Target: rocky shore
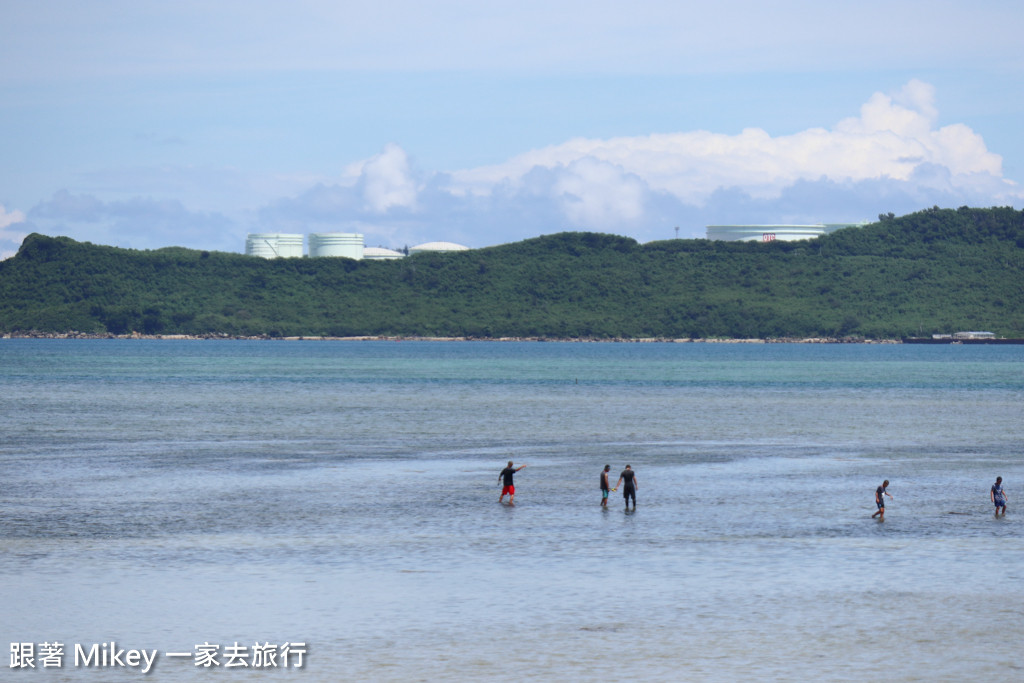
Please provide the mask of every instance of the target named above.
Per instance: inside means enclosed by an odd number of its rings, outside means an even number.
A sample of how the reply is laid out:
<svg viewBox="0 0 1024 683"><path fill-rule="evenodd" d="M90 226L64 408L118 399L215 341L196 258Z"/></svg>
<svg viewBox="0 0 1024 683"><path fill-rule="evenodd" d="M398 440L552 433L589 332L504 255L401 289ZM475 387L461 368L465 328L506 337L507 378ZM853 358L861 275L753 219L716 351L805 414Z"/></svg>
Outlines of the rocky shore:
<svg viewBox="0 0 1024 683"><path fill-rule="evenodd" d="M715 338L564 338L542 337L507 337L493 338L471 337L375 336L332 337L324 336L288 336L284 337L264 335L246 336L235 336L222 333L210 333L199 335L170 334L166 335L148 335L136 333L117 335L106 333L86 333L74 331L55 333L32 331L20 331L2 334L1 339L113 339L186 340L256 340L279 341L454 341L532 342L627 343L702 343L747 344L797 343L806 344L902 344L900 339L870 339L851 337L775 338L761 339Z"/></svg>

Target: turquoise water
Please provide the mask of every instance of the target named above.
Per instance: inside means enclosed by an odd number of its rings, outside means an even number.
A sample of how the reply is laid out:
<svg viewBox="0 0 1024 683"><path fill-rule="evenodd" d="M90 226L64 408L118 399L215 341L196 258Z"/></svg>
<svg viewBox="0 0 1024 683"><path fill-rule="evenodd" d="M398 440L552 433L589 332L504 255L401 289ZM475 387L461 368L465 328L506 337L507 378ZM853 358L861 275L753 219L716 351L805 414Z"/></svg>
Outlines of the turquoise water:
<svg viewBox="0 0 1024 683"><path fill-rule="evenodd" d="M1024 546L1017 504L1024 489L1024 347L982 346L0 340L0 565L1 631L9 642L103 643L177 653L201 643L306 642L308 654L304 671L203 671L210 676L303 676L305 680L566 680L627 675L635 680L864 680L971 680L990 675L1019 679ZM615 493L608 510L599 509L598 474L606 462L615 476L629 462L638 473L638 511L625 515ZM112 674L65 663L64 668L16 672L27 680L101 679ZM189 680L197 674L191 661L160 656L150 679ZM497 474L510 458L518 464L516 507L499 506ZM1010 500L1006 518L994 519L987 489L1001 474ZM871 519L874 489L885 478L893 495L883 524Z"/></svg>

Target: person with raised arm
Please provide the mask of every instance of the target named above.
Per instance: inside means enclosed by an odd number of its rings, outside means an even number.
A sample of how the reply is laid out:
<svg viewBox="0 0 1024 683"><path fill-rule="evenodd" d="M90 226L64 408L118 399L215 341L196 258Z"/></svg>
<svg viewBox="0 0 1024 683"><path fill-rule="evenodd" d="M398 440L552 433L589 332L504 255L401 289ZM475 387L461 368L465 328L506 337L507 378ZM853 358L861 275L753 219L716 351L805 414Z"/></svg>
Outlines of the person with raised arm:
<svg viewBox="0 0 1024 683"><path fill-rule="evenodd" d="M502 492L499 498L499 503L502 503L505 495L509 495L509 504L514 506L514 495L515 491L514 482L514 474L522 469L527 465L523 465L517 468L513 467L513 461L509 460L506 468L502 470L498 477L503 484Z"/></svg>

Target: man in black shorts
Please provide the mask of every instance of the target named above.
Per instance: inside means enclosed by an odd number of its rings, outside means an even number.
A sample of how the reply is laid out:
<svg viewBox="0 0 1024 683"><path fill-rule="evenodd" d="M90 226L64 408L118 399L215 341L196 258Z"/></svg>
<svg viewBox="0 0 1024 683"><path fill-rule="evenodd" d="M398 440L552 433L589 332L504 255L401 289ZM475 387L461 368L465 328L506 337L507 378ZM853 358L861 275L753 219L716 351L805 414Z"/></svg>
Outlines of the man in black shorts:
<svg viewBox="0 0 1024 683"><path fill-rule="evenodd" d="M876 489L875 496L875 501L878 509L872 516L872 518L877 517L884 520L885 507L884 496L889 496L891 500L893 498L886 490L889 483L887 479Z"/></svg>
<svg viewBox="0 0 1024 683"><path fill-rule="evenodd" d="M621 473L615 488L617 489L619 485L625 482L623 493L626 508L628 511L630 499L633 501L633 508L635 511L636 505L636 496L637 480L634 472L628 463L625 468Z"/></svg>

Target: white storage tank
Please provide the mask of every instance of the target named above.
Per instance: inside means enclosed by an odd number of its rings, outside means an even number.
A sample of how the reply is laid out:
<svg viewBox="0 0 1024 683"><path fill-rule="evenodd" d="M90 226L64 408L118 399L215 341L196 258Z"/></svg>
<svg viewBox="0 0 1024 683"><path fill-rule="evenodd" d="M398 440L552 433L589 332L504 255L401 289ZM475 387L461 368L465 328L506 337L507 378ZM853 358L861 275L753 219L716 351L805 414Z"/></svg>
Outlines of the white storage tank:
<svg viewBox="0 0 1024 683"><path fill-rule="evenodd" d="M403 258L404 254L401 252L381 247L365 247L363 253L363 258L367 260L391 260Z"/></svg>
<svg viewBox="0 0 1024 683"><path fill-rule="evenodd" d="M725 241L758 241L762 242L779 241L796 241L816 238L847 227L861 227L867 223L831 223L829 224L773 224L751 225L710 225L706 227L707 239Z"/></svg>
<svg viewBox="0 0 1024 683"><path fill-rule="evenodd" d="M303 257L303 234L271 233L254 233L247 236L245 251L246 255L266 258L293 257Z"/></svg>
<svg viewBox="0 0 1024 683"><path fill-rule="evenodd" d="M364 235L359 233L346 233L336 232L332 233L309 233L309 257L345 257L358 260L363 259L364 247Z"/></svg>
<svg viewBox="0 0 1024 683"><path fill-rule="evenodd" d="M466 251L470 248L456 243L439 241L437 242L430 242L418 245L410 248L410 254L414 253L429 252L445 252Z"/></svg>

